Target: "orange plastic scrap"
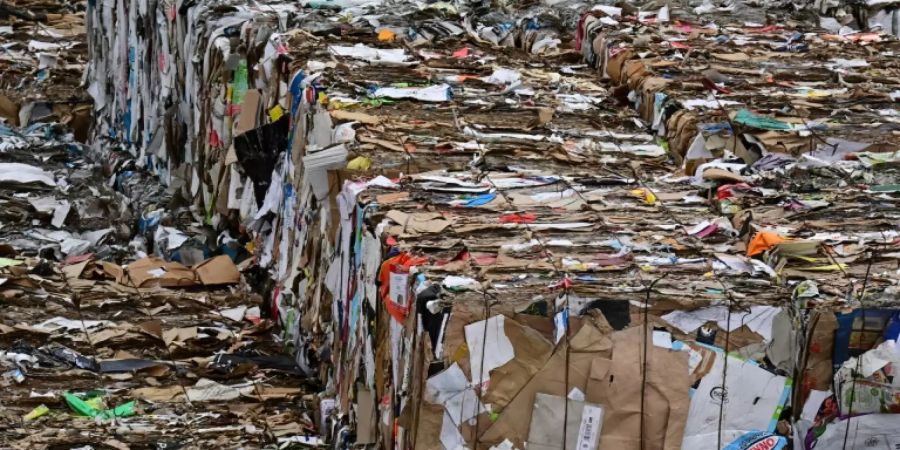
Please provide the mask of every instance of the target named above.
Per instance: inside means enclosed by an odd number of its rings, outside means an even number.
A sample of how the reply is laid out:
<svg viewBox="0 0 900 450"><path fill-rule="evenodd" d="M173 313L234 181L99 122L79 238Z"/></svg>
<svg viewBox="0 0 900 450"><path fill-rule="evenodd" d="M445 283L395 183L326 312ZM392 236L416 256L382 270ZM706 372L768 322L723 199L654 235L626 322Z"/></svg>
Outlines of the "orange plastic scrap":
<svg viewBox="0 0 900 450"><path fill-rule="evenodd" d="M759 231L754 235L749 244L747 250L747 256L754 256L762 253L774 246L786 240L775 232L769 231Z"/></svg>
<svg viewBox="0 0 900 450"><path fill-rule="evenodd" d="M381 296L388 311L394 319L401 323L405 321L410 309L410 267L427 263L427 259L413 256L405 252L388 259L382 263L379 278L382 284L380 290Z"/></svg>
<svg viewBox="0 0 900 450"><path fill-rule="evenodd" d="M394 40L396 36L396 33L388 29L382 29L382 30L378 32L378 40L382 42L390 42Z"/></svg>

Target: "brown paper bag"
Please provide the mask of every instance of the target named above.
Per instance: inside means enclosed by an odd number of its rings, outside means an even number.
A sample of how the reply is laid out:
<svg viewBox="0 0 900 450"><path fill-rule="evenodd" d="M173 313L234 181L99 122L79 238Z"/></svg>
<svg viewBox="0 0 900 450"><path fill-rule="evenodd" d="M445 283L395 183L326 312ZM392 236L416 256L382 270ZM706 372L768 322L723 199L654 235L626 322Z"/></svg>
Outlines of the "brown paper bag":
<svg viewBox="0 0 900 450"><path fill-rule="evenodd" d="M585 324L571 339L571 350L569 354L568 384L566 380L566 344L561 344L540 370L522 388L493 423L481 435L478 447L500 444L504 439L508 439L518 448L524 448L524 444L527 440L535 397L538 392L561 396L565 395L574 388L584 391L593 360L608 357L609 337L590 324Z"/></svg>
<svg viewBox="0 0 900 450"><path fill-rule="evenodd" d="M592 376L588 381L585 394L587 402L602 403L606 411L600 445L600 450L620 450L641 449L641 424L642 362L643 344L641 327L633 327L613 334L613 357L607 372L600 363L592 368ZM691 380L688 371L688 354L661 348L649 343L644 398L644 450L680 450L690 402L688 396Z"/></svg>
<svg viewBox="0 0 900 450"><path fill-rule="evenodd" d="M529 380L544 366L551 354L552 346L538 331L527 327L511 319L507 318L504 322L504 330L514 349L515 357L507 363L491 372L489 387L483 399L484 402L491 404L494 412L499 412L503 410Z"/></svg>

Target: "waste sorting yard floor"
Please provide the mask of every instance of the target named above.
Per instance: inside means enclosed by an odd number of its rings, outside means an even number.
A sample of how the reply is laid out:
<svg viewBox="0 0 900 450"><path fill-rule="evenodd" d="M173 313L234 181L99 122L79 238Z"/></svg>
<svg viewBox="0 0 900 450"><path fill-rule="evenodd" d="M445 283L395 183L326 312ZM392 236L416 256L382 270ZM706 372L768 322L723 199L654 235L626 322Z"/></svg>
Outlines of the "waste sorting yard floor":
<svg viewBox="0 0 900 450"><path fill-rule="evenodd" d="M273 322L260 317L261 298L239 283L240 273L229 257L223 255L189 267L152 258L135 258L135 249L129 246L131 215L117 194L81 155L81 145L55 133L50 126L31 131L35 137L16 136L34 144L5 149L0 158L4 191L1 199L2 232L0 290L3 308L0 339L3 373L0 395L0 445L4 448L205 448L272 443L280 437L301 436L315 431L303 395L313 391L291 356L284 356L280 344L273 338ZM112 262L125 254L136 260L123 268ZM16 166L28 164L27 171Z"/></svg>
<svg viewBox="0 0 900 450"><path fill-rule="evenodd" d="M246 445L261 447L280 438L306 435L315 430L303 397L314 389L274 338L272 321L260 317L261 298L241 284L237 266L225 255L189 267L159 259L138 257L143 250L128 245L135 216L97 167L84 159L82 145L47 125L26 131L3 129L3 142L20 141L0 153L2 229L0 292L3 313L0 322L0 364L4 365L0 395L0 448L207 448ZM125 268L112 262L124 259L131 261Z"/></svg>
<svg viewBox="0 0 900 450"><path fill-rule="evenodd" d="M885 18L898 13L892 2L830 6L719 2L588 4L570 1L495 4L336 1L50 2L0 2L3 80L0 85L0 448L95 449L355 447L411 449L799 449L894 448L900 440L900 204L900 30Z"/></svg>

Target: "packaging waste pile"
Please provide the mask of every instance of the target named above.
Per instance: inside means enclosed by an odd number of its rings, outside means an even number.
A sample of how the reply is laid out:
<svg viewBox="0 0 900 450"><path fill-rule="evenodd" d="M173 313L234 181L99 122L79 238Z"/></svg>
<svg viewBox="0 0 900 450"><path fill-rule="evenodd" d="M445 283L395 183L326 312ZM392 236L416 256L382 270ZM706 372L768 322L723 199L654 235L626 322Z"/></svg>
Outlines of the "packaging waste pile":
<svg viewBox="0 0 900 450"><path fill-rule="evenodd" d="M54 122L66 125L73 130L77 139L83 142L87 139L91 120L90 95L81 88L82 74L88 59L84 16L87 3L83 1L55 1L20 0L0 2L0 19L3 23L0 27L0 71L3 75L0 85L0 117L10 126L28 126L38 123Z"/></svg>
<svg viewBox="0 0 900 450"><path fill-rule="evenodd" d="M845 440L889 448L898 442L898 217L898 41L883 32L837 33L787 17L772 23L748 23L718 6L707 12L667 5L642 10L627 5L539 4L487 8L464 4L393 2L134 2L94 5L88 12L92 57L87 78L95 103L94 153L115 152L156 177L204 223L260 270L261 313L276 320L298 367L324 383L315 405L318 437L336 447L428 448L667 449L841 448Z"/></svg>
<svg viewBox="0 0 900 450"><path fill-rule="evenodd" d="M0 198L0 449L274 448L321 443L309 393L320 389L271 336L277 326L263 314L261 297L252 293L247 282L255 276L246 250L228 236L229 230L214 230L199 213L160 183L126 150L85 146L93 110L91 98L81 83L88 52L84 21L87 2L0 0Z"/></svg>
<svg viewBox="0 0 900 450"><path fill-rule="evenodd" d="M235 261L225 253L192 264L136 252L129 241L136 218L124 193L109 185L99 169L85 157L85 147L60 123L37 123L23 129L0 124L0 301L3 313L0 322L0 398L2 404L0 444L3 448L173 448L245 445L249 442L287 446L291 441L314 442L307 437L317 429L304 395L317 389L307 384L306 375L270 336L274 324L260 313L261 297L251 294ZM157 230L169 229L168 245L174 246L175 229L160 224Z"/></svg>
<svg viewBox="0 0 900 450"><path fill-rule="evenodd" d="M868 0L856 2L849 2L837 0L815 0L807 5L812 11L821 14L820 24L832 32L845 34L860 30L881 32L900 37L900 2L893 0Z"/></svg>

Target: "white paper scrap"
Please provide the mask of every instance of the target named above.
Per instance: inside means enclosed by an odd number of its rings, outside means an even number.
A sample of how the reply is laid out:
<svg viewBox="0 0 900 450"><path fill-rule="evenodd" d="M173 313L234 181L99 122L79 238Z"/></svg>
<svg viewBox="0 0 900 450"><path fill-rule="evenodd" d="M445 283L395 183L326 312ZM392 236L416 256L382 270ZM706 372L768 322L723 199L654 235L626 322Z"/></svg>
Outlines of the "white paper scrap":
<svg viewBox="0 0 900 450"><path fill-rule="evenodd" d="M669 22L670 18L669 9L668 5L666 5L661 8L660 9L657 14L657 22L661 23L665 23Z"/></svg>
<svg viewBox="0 0 900 450"><path fill-rule="evenodd" d="M242 321L247 311L247 306L237 306L237 307L219 310L218 314L229 319L233 321L238 322Z"/></svg>
<svg viewBox="0 0 900 450"><path fill-rule="evenodd" d="M784 400L787 378L775 375L753 363L729 356L727 374L723 389L724 356L719 352L709 374L703 377L691 400L682 448L696 450L717 450L717 441L720 407L723 407L722 442L731 442L749 431L771 431L772 417Z"/></svg>
<svg viewBox="0 0 900 450"><path fill-rule="evenodd" d="M582 402L585 401L585 395L583 391L576 387L573 387L567 396L569 399Z"/></svg>
<svg viewBox="0 0 900 450"><path fill-rule="evenodd" d="M63 329L66 331L81 330L84 328L90 329L102 326L107 326L113 324L111 322L100 320L84 320L84 321L68 319L63 317L56 317L34 325L33 328L54 332Z"/></svg>
<svg viewBox="0 0 900 450"><path fill-rule="evenodd" d="M865 449L888 449L892 450L900 448L900 430L897 426L897 414L871 414L850 418L849 426L845 421L838 421L826 427L825 431L816 442L815 449L820 450ZM845 435L849 430L849 436L845 439Z"/></svg>
<svg viewBox="0 0 900 450"><path fill-rule="evenodd" d="M55 180L52 174L38 167L20 163L0 163L0 183L9 182L24 184L37 183L42 183L52 187L56 186Z"/></svg>
<svg viewBox="0 0 900 450"><path fill-rule="evenodd" d="M509 439L504 439L504 441L499 444L493 446L488 450L515 450L515 447Z"/></svg>
<svg viewBox="0 0 900 450"><path fill-rule="evenodd" d="M338 56L347 57L374 62L402 63L408 61L410 57L403 48L395 49L382 49L369 47L362 44L357 44L354 46L339 46L335 45L329 46L329 51Z"/></svg>
<svg viewBox="0 0 900 450"><path fill-rule="evenodd" d="M720 328L732 331L745 325L753 331L759 334L767 341L771 341L772 335L772 321L781 309L777 307L757 305L759 306L752 306L750 312L734 310L731 314L730 323L728 319L728 308L724 306L717 306L690 311L677 311L664 315L662 319L686 333L692 333L709 321L715 321Z"/></svg>
<svg viewBox="0 0 900 450"><path fill-rule="evenodd" d="M470 356L470 364L473 380L480 384L490 380L490 371L503 365L514 358L514 350L511 342L505 333L504 322L505 316L497 315L488 319L466 325L464 329Z"/></svg>
<svg viewBox="0 0 900 450"><path fill-rule="evenodd" d="M450 100L450 86L446 84L440 84L422 88L380 88L375 91L373 97L385 97L399 99L412 99L429 102L441 102Z"/></svg>
<svg viewBox="0 0 900 450"><path fill-rule="evenodd" d="M442 282L442 284L445 288L453 290L477 290L481 288L481 286L479 282L473 278L450 275L445 278Z"/></svg>
<svg viewBox="0 0 900 450"><path fill-rule="evenodd" d="M426 381L425 400L431 403L440 404L444 406L447 414L453 423L460 424L475 417L480 413L487 411L486 407L480 402L473 386L470 385L464 373L458 365L454 363L450 368L433 376Z"/></svg>
<svg viewBox="0 0 900 450"><path fill-rule="evenodd" d="M465 441L458 429L456 424L452 420L449 415L445 413L443 418L440 436L440 441L444 449L449 450L461 450L465 449Z"/></svg>
<svg viewBox="0 0 900 450"><path fill-rule="evenodd" d="M823 402L832 395L831 390L827 391L811 390L802 410L801 417L803 419L814 421L817 414Z"/></svg>
<svg viewBox="0 0 900 450"><path fill-rule="evenodd" d="M668 349L672 348L672 334L665 331L654 330L652 336L653 343L655 346Z"/></svg>
<svg viewBox="0 0 900 450"><path fill-rule="evenodd" d="M409 287L408 284L409 274L405 273L399 273L391 272L389 278L389 298L401 307L406 307Z"/></svg>

